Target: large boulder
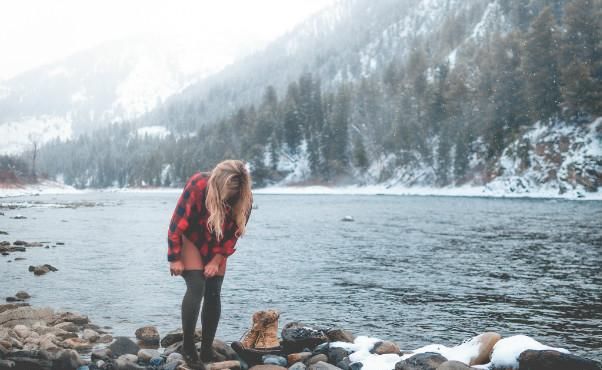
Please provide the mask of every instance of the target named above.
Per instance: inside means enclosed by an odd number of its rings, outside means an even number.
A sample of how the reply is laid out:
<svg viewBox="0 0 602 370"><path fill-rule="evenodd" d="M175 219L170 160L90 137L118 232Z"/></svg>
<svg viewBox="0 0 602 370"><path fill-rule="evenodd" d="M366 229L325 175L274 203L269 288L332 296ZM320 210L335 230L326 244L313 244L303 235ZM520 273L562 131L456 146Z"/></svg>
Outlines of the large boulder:
<svg viewBox="0 0 602 370"><path fill-rule="evenodd" d="M355 336L349 331L344 329L338 328L334 328L327 331L326 332L326 337L327 335L329 341L332 342L338 342L336 341L344 342L353 343L355 339Z"/></svg>
<svg viewBox="0 0 602 370"><path fill-rule="evenodd" d="M53 310L50 308L34 308L27 306L20 306L13 309L10 309L0 313L0 326L13 327L20 324L27 326L30 326L34 323L40 321L47 321L52 319L53 315Z"/></svg>
<svg viewBox="0 0 602 370"><path fill-rule="evenodd" d="M399 362L395 365L395 370L435 370L443 363L448 360L443 356L438 353L427 352L414 355L407 359Z"/></svg>
<svg viewBox="0 0 602 370"><path fill-rule="evenodd" d="M116 337L114 342L110 344L109 348L114 356L120 356L124 354L131 354L136 355L140 349L138 345L127 337L120 336Z"/></svg>
<svg viewBox="0 0 602 370"><path fill-rule="evenodd" d="M574 355L551 350L527 350L522 352L518 358L519 370L565 370L569 369L582 370L602 370L602 364L599 362L587 359Z"/></svg>
<svg viewBox="0 0 602 370"><path fill-rule="evenodd" d="M486 332L473 339L477 342L478 348L478 354L470 360L468 366L486 364L490 362L490 358L493 348L497 342L501 339L501 335L497 333L493 332Z"/></svg>
<svg viewBox="0 0 602 370"><path fill-rule="evenodd" d="M396 354L400 355L401 351L398 345L395 343L391 341L381 341L376 343L375 343L373 347L370 352L376 354L380 355L387 354Z"/></svg>
<svg viewBox="0 0 602 370"><path fill-rule="evenodd" d="M136 330L135 333L136 338L145 346L159 346L160 336L158 331L155 326L145 326Z"/></svg>

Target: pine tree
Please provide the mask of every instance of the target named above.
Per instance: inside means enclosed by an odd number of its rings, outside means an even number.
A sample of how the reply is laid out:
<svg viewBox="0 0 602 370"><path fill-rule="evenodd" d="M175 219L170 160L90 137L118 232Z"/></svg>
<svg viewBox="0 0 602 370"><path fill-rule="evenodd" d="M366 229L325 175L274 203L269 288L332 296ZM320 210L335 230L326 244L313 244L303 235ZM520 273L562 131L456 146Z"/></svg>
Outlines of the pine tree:
<svg viewBox="0 0 602 370"><path fill-rule="evenodd" d="M533 23L532 28L527 36L524 53L524 68L527 84L526 94L530 107L530 117L534 120L545 120L559 112L559 105L561 101L560 88L560 77L558 69L558 57L557 52L559 45L555 22L551 9L547 6L537 17Z"/></svg>

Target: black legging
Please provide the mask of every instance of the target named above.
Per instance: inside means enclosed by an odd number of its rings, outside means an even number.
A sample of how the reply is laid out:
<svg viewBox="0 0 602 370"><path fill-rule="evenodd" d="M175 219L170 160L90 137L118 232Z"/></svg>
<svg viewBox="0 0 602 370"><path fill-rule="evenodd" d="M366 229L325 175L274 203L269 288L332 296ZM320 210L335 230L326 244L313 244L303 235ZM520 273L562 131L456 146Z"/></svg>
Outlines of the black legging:
<svg viewBox="0 0 602 370"><path fill-rule="evenodd" d="M202 335L202 347L203 351L211 351L221 313L221 288L223 280L223 276L215 276L208 279L204 277L203 270L184 270L181 275L185 280L187 287L182 303L181 310L183 335L185 350L190 351L194 350L194 335L201 305L201 299L203 302L201 315Z"/></svg>

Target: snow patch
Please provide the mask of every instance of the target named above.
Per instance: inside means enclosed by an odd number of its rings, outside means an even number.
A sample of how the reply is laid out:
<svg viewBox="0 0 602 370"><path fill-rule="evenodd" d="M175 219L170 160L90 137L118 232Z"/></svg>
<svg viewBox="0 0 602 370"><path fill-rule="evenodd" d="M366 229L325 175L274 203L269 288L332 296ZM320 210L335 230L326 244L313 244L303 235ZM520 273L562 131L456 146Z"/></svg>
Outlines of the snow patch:
<svg viewBox="0 0 602 370"><path fill-rule="evenodd" d="M526 350L552 350L564 353L569 353L569 351L563 348L556 348L547 346L525 335L518 335L502 339L495 344L491 357L491 364L497 368L507 368L518 369L518 358L521 353Z"/></svg>
<svg viewBox="0 0 602 370"><path fill-rule="evenodd" d="M171 134L171 133L166 127L157 125L152 125L154 126L146 126L138 128L137 131L138 136L143 136L148 135L149 137L158 138L162 139Z"/></svg>

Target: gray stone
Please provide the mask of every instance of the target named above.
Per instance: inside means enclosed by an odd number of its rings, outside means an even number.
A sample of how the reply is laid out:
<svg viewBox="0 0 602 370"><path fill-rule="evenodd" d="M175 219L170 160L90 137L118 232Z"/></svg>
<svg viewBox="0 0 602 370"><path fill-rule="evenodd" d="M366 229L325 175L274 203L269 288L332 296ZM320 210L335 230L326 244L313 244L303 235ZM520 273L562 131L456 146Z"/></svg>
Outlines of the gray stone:
<svg viewBox="0 0 602 370"><path fill-rule="evenodd" d="M320 361L319 362L312 364L308 366L308 370L340 370L339 368L333 365L326 362Z"/></svg>
<svg viewBox="0 0 602 370"><path fill-rule="evenodd" d="M264 355L263 357L262 355L262 360L263 364L276 365L286 367L287 365L287 359L281 356L271 355Z"/></svg>
<svg viewBox="0 0 602 370"><path fill-rule="evenodd" d="M353 343L355 339L355 336L349 331L344 329L338 328L334 328L327 331L326 334L330 342L334 342L339 341L344 342Z"/></svg>
<svg viewBox="0 0 602 370"><path fill-rule="evenodd" d="M295 353L287 355L288 362L289 364L293 364L299 362L304 362L313 356L312 352L298 352L300 353Z"/></svg>
<svg viewBox="0 0 602 370"><path fill-rule="evenodd" d="M135 333L136 338L146 345L159 345L160 337L159 333L156 327L152 326L145 326L136 330Z"/></svg>
<svg viewBox="0 0 602 370"><path fill-rule="evenodd" d="M286 353L303 352L305 348L312 350L317 346L328 341L328 338L322 330L315 329L298 322L292 322L285 325L281 333L283 348Z"/></svg>
<svg viewBox="0 0 602 370"><path fill-rule="evenodd" d="M91 342L95 342L100 338L98 333L95 331L91 329L84 329L82 334L82 338Z"/></svg>
<svg viewBox="0 0 602 370"><path fill-rule="evenodd" d="M591 370L602 370L602 364L596 361L580 357L575 355L563 353L552 350L525 350L518 356L519 370L564 370L568 369Z"/></svg>
<svg viewBox="0 0 602 370"><path fill-rule="evenodd" d="M71 332L77 333L79 330L78 326L71 322L62 322L52 326L66 331Z"/></svg>
<svg viewBox="0 0 602 370"><path fill-rule="evenodd" d="M138 345L134 342L128 338L123 336L115 337L115 340L109 347L114 355L115 356L120 356L124 354L137 354L140 349Z"/></svg>
<svg viewBox="0 0 602 370"><path fill-rule="evenodd" d="M167 356L166 362L182 361L183 361L183 356L179 353L176 352L172 353Z"/></svg>
<svg viewBox="0 0 602 370"><path fill-rule="evenodd" d="M447 359L438 353L427 352L414 355L407 359L399 362L395 365L395 370L436 370L438 366L447 361Z"/></svg>
<svg viewBox="0 0 602 370"><path fill-rule="evenodd" d="M307 360L307 365L311 365L321 361L322 362L328 362L328 356L324 354L319 354L313 356Z"/></svg>
<svg viewBox="0 0 602 370"><path fill-rule="evenodd" d="M91 360L94 361L102 360L106 361L112 358L112 351L108 348L103 348L101 349L97 349L92 351L91 356Z"/></svg>
<svg viewBox="0 0 602 370"><path fill-rule="evenodd" d="M75 369L84 364L80 358L79 354L73 350L67 349L61 351L57 354L55 359L53 362L53 368L60 369Z"/></svg>
<svg viewBox="0 0 602 370"><path fill-rule="evenodd" d="M380 355L385 354L398 354L398 356L401 352L399 347L396 343L389 341L380 341L382 342L377 342L373 347L370 352L373 353Z"/></svg>
<svg viewBox="0 0 602 370"><path fill-rule="evenodd" d="M10 369L15 368L16 365L14 361L6 360L0 360L0 369L4 370L5 369Z"/></svg>
<svg viewBox="0 0 602 370"><path fill-rule="evenodd" d="M458 361L447 361L443 363L438 367L437 366L437 370L467 370L471 369L471 368L462 362Z"/></svg>
<svg viewBox="0 0 602 370"><path fill-rule="evenodd" d="M137 354L138 358L143 361L145 362L149 362L153 357L159 357L160 355L159 351L152 349L140 349Z"/></svg>
<svg viewBox="0 0 602 370"><path fill-rule="evenodd" d="M332 364L336 364L340 362L350 354L344 349L339 347L330 347L328 353L328 362Z"/></svg>
<svg viewBox="0 0 602 370"><path fill-rule="evenodd" d="M13 327L16 325L21 324L29 326L38 321L47 321L53 318L53 310L50 308L34 308L27 306L18 306L15 308L0 312L0 326Z"/></svg>
<svg viewBox="0 0 602 370"><path fill-rule="evenodd" d="M297 362L293 364L287 369L290 370L306 370L307 368L305 364L301 362Z"/></svg>

